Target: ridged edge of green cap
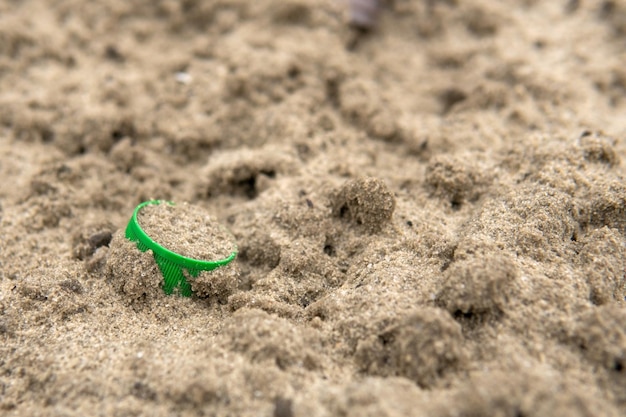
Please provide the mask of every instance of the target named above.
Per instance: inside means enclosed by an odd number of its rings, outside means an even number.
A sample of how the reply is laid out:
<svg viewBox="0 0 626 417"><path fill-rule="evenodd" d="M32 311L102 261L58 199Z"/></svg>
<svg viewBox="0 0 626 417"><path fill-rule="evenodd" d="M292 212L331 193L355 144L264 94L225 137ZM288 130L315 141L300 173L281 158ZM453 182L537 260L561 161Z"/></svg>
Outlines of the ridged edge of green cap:
<svg viewBox="0 0 626 417"><path fill-rule="evenodd" d="M148 205L156 205L164 203L174 205L174 202L159 200L149 200L138 205L135 209L125 231L125 237L130 240L136 242L138 249L144 252L149 249L153 251L154 256L165 279L164 290L167 294L171 294L176 287L179 287L183 296L191 296L191 290L182 273L182 268L187 270L190 275L194 277L201 271L209 271L225 265L234 260L237 254L237 246L233 243L234 249L230 256L226 258L218 260L201 260L185 257L166 248L156 242L145 233L139 224L138 215L142 208ZM181 269L179 273L172 274L169 267L164 268L168 263Z"/></svg>

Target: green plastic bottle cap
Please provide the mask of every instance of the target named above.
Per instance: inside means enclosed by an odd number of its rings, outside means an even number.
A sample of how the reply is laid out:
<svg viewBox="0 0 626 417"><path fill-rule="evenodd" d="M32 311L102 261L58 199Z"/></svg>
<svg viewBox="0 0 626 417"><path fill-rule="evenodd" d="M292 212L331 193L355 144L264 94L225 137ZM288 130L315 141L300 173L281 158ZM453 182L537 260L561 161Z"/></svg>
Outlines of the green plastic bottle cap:
<svg viewBox="0 0 626 417"><path fill-rule="evenodd" d="M188 276L196 278L201 271L210 271L229 263L237 256L237 247L233 244L234 248L233 252L227 258L218 260L200 260L186 257L172 251L162 246L149 237L140 226L138 219L138 214L142 208L148 205L168 204L173 205L175 203L159 200L151 200L139 204L135 209L126 229L125 234L126 238L137 243L137 248L143 252L149 249L152 250L154 258L163 276L164 280L163 289L166 294L172 294L177 287L179 294L186 297L191 296L192 292L191 286L182 270L186 270Z"/></svg>

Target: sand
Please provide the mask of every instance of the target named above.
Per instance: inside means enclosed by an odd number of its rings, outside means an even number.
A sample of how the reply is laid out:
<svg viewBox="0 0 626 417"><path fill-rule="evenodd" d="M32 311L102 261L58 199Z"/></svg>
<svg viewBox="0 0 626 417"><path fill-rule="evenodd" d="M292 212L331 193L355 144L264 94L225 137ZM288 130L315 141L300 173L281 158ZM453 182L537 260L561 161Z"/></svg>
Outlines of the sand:
<svg viewBox="0 0 626 417"><path fill-rule="evenodd" d="M138 213L138 222L140 227L152 240L168 250L185 257L198 260L214 261L228 258L236 250L228 231L205 210L199 207L185 203L171 205L166 203L145 205Z"/></svg>
<svg viewBox="0 0 626 417"><path fill-rule="evenodd" d="M253 416L626 416L626 68L626 1L587 1L385 1L370 32L347 25L347 2L318 0L121 1L36 0L0 2L0 414L10 416L50 415ZM186 201L209 213L233 233L240 252L233 263L193 282L194 297L165 296L150 252L138 253L122 234L136 204L151 199Z"/></svg>

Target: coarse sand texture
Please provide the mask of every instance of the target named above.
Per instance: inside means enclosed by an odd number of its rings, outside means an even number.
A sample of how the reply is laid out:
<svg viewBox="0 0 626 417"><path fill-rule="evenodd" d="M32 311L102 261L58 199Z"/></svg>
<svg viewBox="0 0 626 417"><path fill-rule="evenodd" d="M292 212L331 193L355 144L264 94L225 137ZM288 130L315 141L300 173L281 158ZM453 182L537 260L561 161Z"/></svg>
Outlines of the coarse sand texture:
<svg viewBox="0 0 626 417"><path fill-rule="evenodd" d="M0 416L68 416L469 417L624 417L626 408L626 0L391 0L184 0L25 0L0 2Z"/></svg>
<svg viewBox="0 0 626 417"><path fill-rule="evenodd" d="M137 206L125 230L124 237L135 244L131 245L116 238L112 243L114 255L108 259L110 275L120 278L125 282L123 288L126 293L134 292L136 296L147 295L157 283L166 294L176 293L187 297L193 294L194 281L204 282L199 277L203 272L213 287L219 282L221 277L232 276L223 270L236 256L237 250L232 235L220 224L213 219L205 210L186 204L175 205L174 203L157 200L151 200ZM140 251L148 254L148 258L142 255L141 259L137 256ZM204 286L194 285L201 293ZM144 285L148 291L141 291ZM226 268L230 272L234 268ZM149 260L151 254L154 260ZM154 265L159 266L156 271ZM138 274L142 279L137 279Z"/></svg>
<svg viewBox="0 0 626 417"><path fill-rule="evenodd" d="M232 236L214 219L203 209L187 204L168 204L164 202L159 204L148 204L141 209L138 214L138 223L142 230L157 243L163 247L184 257L198 260L213 261L224 259L229 257L235 249Z"/></svg>

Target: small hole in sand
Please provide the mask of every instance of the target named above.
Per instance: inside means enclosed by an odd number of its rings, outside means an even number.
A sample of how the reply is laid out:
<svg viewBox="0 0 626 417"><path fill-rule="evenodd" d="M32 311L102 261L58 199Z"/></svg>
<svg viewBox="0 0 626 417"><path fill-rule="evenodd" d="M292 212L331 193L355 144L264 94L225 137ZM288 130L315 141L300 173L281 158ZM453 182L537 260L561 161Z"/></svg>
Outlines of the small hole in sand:
<svg viewBox="0 0 626 417"><path fill-rule="evenodd" d="M287 73L287 75L290 79L294 79L298 77L300 75L301 71L298 67L294 66L293 66L291 67L290 67Z"/></svg>
<svg viewBox="0 0 626 417"><path fill-rule="evenodd" d="M439 96L439 100L442 106L442 113L445 114L451 111L453 107L459 103L467 99L467 94L461 90L456 88L450 88L441 92Z"/></svg>
<svg viewBox="0 0 626 417"><path fill-rule="evenodd" d="M255 198L257 194L256 187L256 176L251 176L251 177L241 180L236 183L236 187L242 191L245 196L251 199Z"/></svg>
<svg viewBox="0 0 626 417"><path fill-rule="evenodd" d="M339 217L342 218L346 217L349 213L349 209L347 205L344 205L340 208L339 213Z"/></svg>
<svg viewBox="0 0 626 417"><path fill-rule="evenodd" d="M124 137L124 132L123 132L120 130L113 130L111 133L111 137L114 141L118 141Z"/></svg>
<svg viewBox="0 0 626 417"><path fill-rule="evenodd" d="M260 173L272 179L276 177L276 171L272 170L261 170Z"/></svg>

